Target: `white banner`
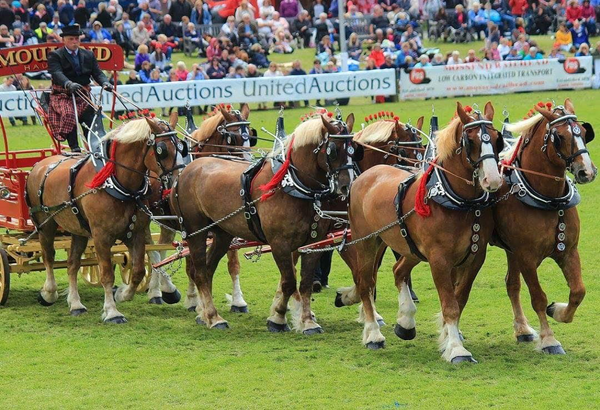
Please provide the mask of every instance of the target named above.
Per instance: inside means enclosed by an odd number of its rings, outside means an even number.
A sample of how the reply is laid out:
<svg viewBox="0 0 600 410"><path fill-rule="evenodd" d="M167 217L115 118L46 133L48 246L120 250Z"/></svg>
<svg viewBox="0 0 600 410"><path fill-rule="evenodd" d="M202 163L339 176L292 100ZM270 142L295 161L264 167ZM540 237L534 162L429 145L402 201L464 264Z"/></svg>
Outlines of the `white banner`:
<svg viewBox="0 0 600 410"><path fill-rule="evenodd" d="M188 102L192 106L226 103L238 103L292 101L344 98L360 96L393 95L397 93L397 83L394 69L350 72L314 75L272 77L174 82L118 86L118 91L141 108L174 107L185 106ZM17 92L0 92L0 115L7 117L24 116L33 114L31 93ZM112 95L105 92L103 96L103 111L110 111L112 107ZM125 109L121 104L117 102L116 111ZM93 94L99 93L99 87L94 87Z"/></svg>
<svg viewBox="0 0 600 410"><path fill-rule="evenodd" d="M455 65L414 68L409 73L401 72L400 77L400 98L404 100L437 97L446 97L472 95L499 94L528 91L590 88L592 80L592 57L581 57L579 58L568 58L563 61L551 59L520 61L485 61L478 63L472 63Z"/></svg>

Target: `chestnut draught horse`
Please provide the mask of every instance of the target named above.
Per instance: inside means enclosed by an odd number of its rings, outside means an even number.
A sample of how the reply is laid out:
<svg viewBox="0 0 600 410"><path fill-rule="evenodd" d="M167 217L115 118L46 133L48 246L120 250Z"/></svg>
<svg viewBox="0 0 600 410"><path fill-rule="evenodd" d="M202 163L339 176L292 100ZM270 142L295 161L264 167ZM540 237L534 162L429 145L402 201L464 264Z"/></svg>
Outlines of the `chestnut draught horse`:
<svg viewBox="0 0 600 410"><path fill-rule="evenodd" d="M188 264L188 274L197 286L199 293L197 322L204 323L210 328L226 328L228 324L218 313L212 300L212 278L218 263L228 250L232 239L236 237L268 243L281 274L281 280L267 322L268 329L273 332L289 331L286 314L289 299L297 289L294 264L292 253L299 247L324 238L330 221L319 218L314 209L317 202L332 200L340 195L347 196L353 179L353 165L351 156L351 131L354 119L352 113L345 121L319 115L300 124L286 140L282 152L275 152L248 169L248 164L216 158L201 158L192 162L182 173L170 196L171 207L182 220L182 228L189 245L192 264ZM298 326L306 334L323 332L310 311L310 300L314 270L320 255L311 255L302 259L300 291L301 315ZM206 242L209 229L213 234L213 242L207 254Z"/></svg>
<svg viewBox="0 0 600 410"><path fill-rule="evenodd" d="M497 155L504 143L492 123L494 112L492 104L487 102L483 114L476 112L469 114L457 102L457 117L444 129L439 132L435 141L437 152L436 162L427 172L418 176L402 170L386 166L376 166L363 173L354 183L351 190L349 214L353 239L366 238L356 244L357 268L353 273L357 288L356 293L363 306L365 319L363 341L368 348L377 349L383 347L385 340L376 317L373 295L377 269L384 251L388 246L402 255L394 267L395 281L399 291L399 309L395 332L401 339L415 338L415 305L410 296L407 280L413 267L425 260L430 263L432 274L441 302L443 325L440 342L443 358L450 362L475 361L463 346L458 327L461 301L456 299L454 279L464 271L477 272L484 262L486 247L493 230L492 211L488 207L492 202L491 192L497 191L502 183L497 164Z"/></svg>
<svg viewBox="0 0 600 410"><path fill-rule="evenodd" d="M158 176L168 189L173 171L182 167L182 143L166 123L146 118L129 121L109 133L102 139L111 157L103 156L107 164L97 173L91 156L55 156L44 159L34 166L28 177L26 190L33 222L38 230L47 277L39 296L40 303L47 306L56 302L58 295L53 268L55 252L53 244L58 227L71 234L72 242L68 257L69 291L67 301L72 315L77 316L87 311L80 299L77 287L77 274L81 264L80 260L90 237L94 239L94 248L97 255L105 297L102 318L107 323L125 323L127 319L117 310L115 301L131 300L145 273L144 259L146 235L149 219L140 207L149 190L148 170ZM119 238L127 246L133 262L133 276L129 286L119 288L113 297L114 272L111 260L111 248Z"/></svg>
<svg viewBox="0 0 600 410"><path fill-rule="evenodd" d="M597 169L592 162L586 146L594 137L594 132L590 124L582 123L577 119L572 102L568 98L562 106L555 107L550 103L536 105L537 113L529 118L509 126L509 131L522 134L512 153L507 154L512 160L505 163L513 166L499 195L502 200L493 208L496 227L495 243L507 249L508 271L506 278L507 291L513 308L515 337L521 342L529 342L534 340L535 333L528 323L520 303L521 273L529 289L532 305L540 321L539 346L543 352L551 354L565 354L564 350L549 326L546 314L559 322L571 323L576 310L584 298L585 290L581 275L581 266L578 248L580 222L576 206L579 202L579 195L574 185L566 176L566 171L570 171L578 184L593 182L597 174ZM545 258L552 258L561 269L570 289L569 303L553 303L548 306L547 298L539 283L537 269Z"/></svg>

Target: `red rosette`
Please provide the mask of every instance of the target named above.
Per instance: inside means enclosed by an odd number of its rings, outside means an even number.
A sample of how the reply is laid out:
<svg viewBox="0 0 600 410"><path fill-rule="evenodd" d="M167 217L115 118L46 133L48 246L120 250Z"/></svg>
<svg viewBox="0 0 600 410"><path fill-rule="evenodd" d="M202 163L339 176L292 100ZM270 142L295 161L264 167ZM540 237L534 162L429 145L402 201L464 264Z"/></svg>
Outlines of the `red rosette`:
<svg viewBox="0 0 600 410"><path fill-rule="evenodd" d="M398 122L399 121L399 117L397 116L395 116L393 117L394 121Z"/></svg>
<svg viewBox="0 0 600 410"><path fill-rule="evenodd" d="M328 112L327 115L330 119L331 118L333 117L333 113L332 112Z"/></svg>
<svg viewBox="0 0 600 410"><path fill-rule="evenodd" d="M552 104L551 102L547 102L546 104L546 108L549 110L553 109L552 108Z"/></svg>
<svg viewBox="0 0 600 410"><path fill-rule="evenodd" d="M153 112L151 112L150 115L151 118L155 118L156 116L157 115Z"/></svg>
<svg viewBox="0 0 600 410"><path fill-rule="evenodd" d="M467 113L471 113L473 110L473 108L472 107L467 105L467 106L464 107L464 111Z"/></svg>
<svg viewBox="0 0 600 410"><path fill-rule="evenodd" d="M545 104L544 103L540 101L540 102L537 103L537 106L541 108L544 108Z"/></svg>

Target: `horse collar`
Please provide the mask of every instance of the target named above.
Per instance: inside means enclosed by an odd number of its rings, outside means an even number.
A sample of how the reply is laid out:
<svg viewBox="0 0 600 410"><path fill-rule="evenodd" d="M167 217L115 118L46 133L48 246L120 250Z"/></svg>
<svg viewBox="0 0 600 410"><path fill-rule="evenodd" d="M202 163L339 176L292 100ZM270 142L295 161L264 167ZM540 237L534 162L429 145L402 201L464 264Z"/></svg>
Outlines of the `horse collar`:
<svg viewBox="0 0 600 410"><path fill-rule="evenodd" d="M493 203L490 193L485 192L479 197L475 199L464 199L454 192L449 183L445 175L436 166L426 186L428 192L427 196L443 207L451 210L464 211L468 211L472 209L480 209L488 207Z"/></svg>

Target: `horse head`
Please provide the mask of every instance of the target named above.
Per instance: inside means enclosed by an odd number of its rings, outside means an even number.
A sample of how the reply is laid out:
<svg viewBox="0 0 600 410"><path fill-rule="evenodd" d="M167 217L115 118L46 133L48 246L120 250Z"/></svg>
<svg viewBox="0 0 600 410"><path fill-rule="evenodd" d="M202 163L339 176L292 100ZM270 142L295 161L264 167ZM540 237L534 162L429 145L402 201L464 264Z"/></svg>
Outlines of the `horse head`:
<svg viewBox="0 0 600 410"><path fill-rule="evenodd" d="M588 123L578 121L573 104L570 99L566 99L563 106L558 106L551 110L544 107L536 106L535 108L548 122L542 148L546 153L550 161L558 166L565 166L574 176L577 183L588 183L593 181L597 174L597 169L593 163L586 145L594 139L594 128ZM551 154L553 149L555 155Z"/></svg>
<svg viewBox="0 0 600 410"><path fill-rule="evenodd" d="M490 101L486 103L483 113L473 110L472 113L467 113L461 104L457 101L457 114L462 126L462 133L457 133L456 137L458 146L457 153L464 152L465 165L469 166L473 171L473 181L477 180L482 189L488 192L494 192L499 189L503 181L498 169L498 155L504 146L504 142L500 134L493 126L494 109Z"/></svg>
<svg viewBox="0 0 600 410"><path fill-rule="evenodd" d="M321 139L314 151L317 155L317 162L320 169L325 172L332 193L346 197L350 191L350 187L354 178L353 161L354 149L352 145L352 130L355 119L352 113L344 121L339 117L331 121L324 116L321 116L322 124L322 130Z"/></svg>
<svg viewBox="0 0 600 410"><path fill-rule="evenodd" d="M163 188L170 189L173 183L173 173L178 170L183 169L189 161L189 155L187 142L178 138L176 130L168 123L164 121L145 118L150 128L150 135L146 142L147 146L147 152L151 150L151 155L145 155L144 162L147 169L158 175L161 181Z"/></svg>

